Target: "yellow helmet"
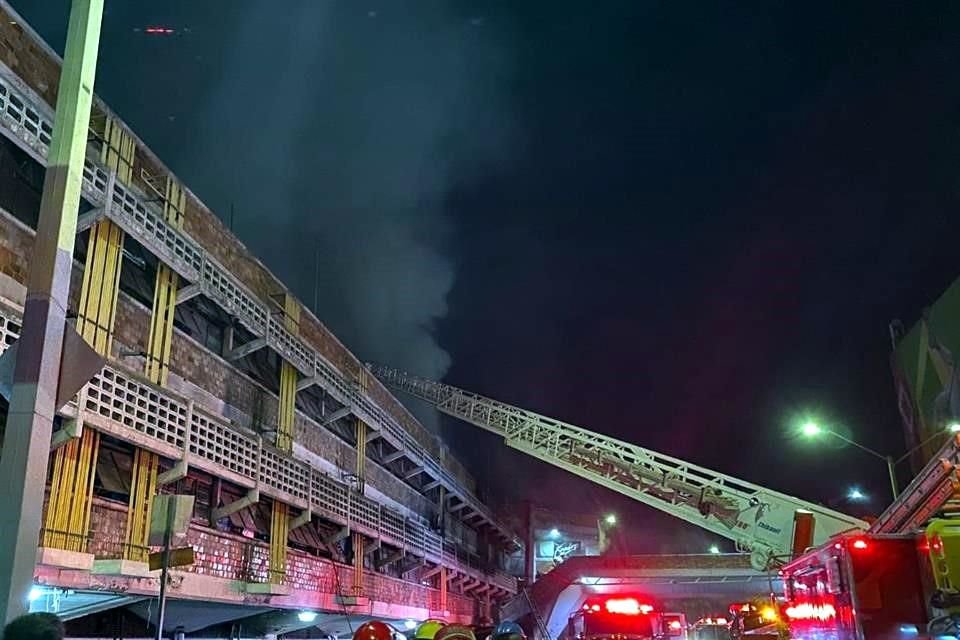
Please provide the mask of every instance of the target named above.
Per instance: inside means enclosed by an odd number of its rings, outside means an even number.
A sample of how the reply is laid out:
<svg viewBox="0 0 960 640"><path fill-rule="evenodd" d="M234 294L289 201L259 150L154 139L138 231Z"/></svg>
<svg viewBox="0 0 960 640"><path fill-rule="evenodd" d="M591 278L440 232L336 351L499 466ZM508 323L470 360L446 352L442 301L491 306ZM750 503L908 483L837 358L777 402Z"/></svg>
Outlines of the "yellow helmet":
<svg viewBox="0 0 960 640"><path fill-rule="evenodd" d="M445 626L445 622L435 619L431 619L425 621L419 625L416 629L414 638L417 640L433 640L439 630Z"/></svg>

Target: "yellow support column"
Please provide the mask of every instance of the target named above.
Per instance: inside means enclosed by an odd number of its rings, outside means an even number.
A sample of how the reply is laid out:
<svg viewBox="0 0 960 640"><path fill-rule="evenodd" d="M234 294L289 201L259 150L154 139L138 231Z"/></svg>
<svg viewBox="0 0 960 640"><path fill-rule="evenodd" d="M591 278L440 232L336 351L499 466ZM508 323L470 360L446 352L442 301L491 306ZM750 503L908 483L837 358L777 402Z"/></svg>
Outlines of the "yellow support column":
<svg viewBox="0 0 960 640"><path fill-rule="evenodd" d="M149 553L147 545L152 508L157 489L159 458L156 454L142 449L136 449L133 462L125 535L124 558L142 562L147 561ZM159 263L156 276L150 328L146 351L145 375L156 384L165 386L168 376L178 281L178 275L165 264ZM185 194L181 186L171 178L167 176L164 197L164 217L175 228L182 229Z"/></svg>
<svg viewBox="0 0 960 640"><path fill-rule="evenodd" d="M295 367L286 361L282 361L280 373L280 392L278 412L277 448L286 452L292 451L294 421L295 417L297 382L297 371ZM298 333L299 325L300 307L294 298L289 295L284 295L284 320L286 329L294 333Z"/></svg>
<svg viewBox="0 0 960 640"><path fill-rule="evenodd" d="M274 499L273 503L270 542L270 560L269 575L271 584L282 584L285 580L287 541L289 530L289 514L288 505Z"/></svg>
<svg viewBox="0 0 960 640"><path fill-rule="evenodd" d="M277 435L276 445L278 449L288 453L292 451L296 404L297 378L297 369L286 361L282 361L280 372ZM270 538L270 581L274 584L281 584L285 579L287 545L289 530L289 506L274 499ZM300 306L292 296L285 294L283 298L283 307L285 328L295 334L299 331Z"/></svg>
<svg viewBox="0 0 960 640"><path fill-rule="evenodd" d="M364 492L365 478L365 468L367 437L367 427L360 419L356 419L355 424L356 452L356 475L358 482L358 490L361 496ZM355 595L361 595L363 591L365 548L365 540L363 534L353 532L352 546L354 555L353 590ZM358 385L361 392L366 394L368 389L367 369L361 368L358 377Z"/></svg>
<svg viewBox="0 0 960 640"><path fill-rule="evenodd" d="M84 429L80 437L69 441L55 452L49 502L45 519L42 546L81 552L86 552L94 480L99 446L99 434L91 429ZM77 331L99 353L109 356L112 342L121 265L124 234L121 229L106 219L94 225L90 230L78 312ZM101 160L116 172L118 181L130 183L135 145L131 137L111 119L107 118L104 127Z"/></svg>

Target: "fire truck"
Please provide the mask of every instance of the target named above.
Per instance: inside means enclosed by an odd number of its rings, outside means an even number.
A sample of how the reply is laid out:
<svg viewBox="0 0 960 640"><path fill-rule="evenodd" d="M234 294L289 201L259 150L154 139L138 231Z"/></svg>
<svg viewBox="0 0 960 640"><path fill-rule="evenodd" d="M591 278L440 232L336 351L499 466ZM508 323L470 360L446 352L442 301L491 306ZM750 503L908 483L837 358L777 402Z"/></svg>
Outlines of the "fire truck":
<svg viewBox="0 0 960 640"><path fill-rule="evenodd" d="M570 617L565 635L565 640L651 640L664 637L667 633L664 617L650 598L641 595L631 596L618 595L614 596L590 598Z"/></svg>
<svg viewBox="0 0 960 640"><path fill-rule="evenodd" d="M739 549L750 552L753 566L760 570L780 569L787 597L778 623L787 626L792 637L804 640L873 640L960 637L960 520L937 519L960 488L960 433L947 442L893 504L872 525L847 515L591 431L438 382L427 380L385 366L367 365L388 387L414 395L442 412L501 436L508 446L737 542Z"/></svg>
<svg viewBox="0 0 960 640"><path fill-rule="evenodd" d="M934 519L922 533L868 533L840 536L790 562L781 569L786 599L784 611L793 637L845 640L894 640L918 638L958 637L960 630L960 593L956 588L960 574L960 522Z"/></svg>

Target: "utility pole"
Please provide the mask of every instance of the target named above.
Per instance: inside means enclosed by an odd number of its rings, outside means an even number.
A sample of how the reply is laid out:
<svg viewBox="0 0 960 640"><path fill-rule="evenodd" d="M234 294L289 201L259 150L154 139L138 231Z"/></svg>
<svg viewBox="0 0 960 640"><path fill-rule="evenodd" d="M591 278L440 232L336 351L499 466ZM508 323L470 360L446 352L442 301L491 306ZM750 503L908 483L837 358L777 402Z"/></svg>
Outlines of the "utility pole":
<svg viewBox="0 0 960 640"><path fill-rule="evenodd" d="M84 162L93 93L104 0L73 0L58 94L53 135L49 152L34 250L30 265L21 337L19 343L0 466L0 486L4 487L0 502L0 541L0 623L5 624L28 611L28 598L34 576L57 391Z"/></svg>

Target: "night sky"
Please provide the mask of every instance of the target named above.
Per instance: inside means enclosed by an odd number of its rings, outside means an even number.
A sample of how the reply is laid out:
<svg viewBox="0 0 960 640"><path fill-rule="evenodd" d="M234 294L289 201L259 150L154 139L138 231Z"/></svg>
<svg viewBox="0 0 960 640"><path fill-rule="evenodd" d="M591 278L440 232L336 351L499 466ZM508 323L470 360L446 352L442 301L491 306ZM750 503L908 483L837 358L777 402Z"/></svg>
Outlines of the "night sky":
<svg viewBox="0 0 960 640"><path fill-rule="evenodd" d="M874 449L899 455L904 448L889 366L888 322L899 317L910 326L960 271L956 247L960 146L960 4L947 2L905 3L508 2L128 1L107 0L97 91L208 205L233 224L238 236L312 306L315 255L320 254L319 316L362 358L400 366L776 489L848 510L842 496L855 483L873 497L866 510L882 510L888 493L884 464L853 449L797 442L790 421L808 411ZM426 423L441 430L498 503L530 496L549 505L622 514L634 551L701 551L713 540L706 534L510 451L484 432L426 416ZM12 5L59 50L63 46L68 1L14 0ZM180 30L175 37L154 37L137 30L156 23Z"/></svg>

